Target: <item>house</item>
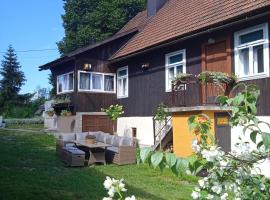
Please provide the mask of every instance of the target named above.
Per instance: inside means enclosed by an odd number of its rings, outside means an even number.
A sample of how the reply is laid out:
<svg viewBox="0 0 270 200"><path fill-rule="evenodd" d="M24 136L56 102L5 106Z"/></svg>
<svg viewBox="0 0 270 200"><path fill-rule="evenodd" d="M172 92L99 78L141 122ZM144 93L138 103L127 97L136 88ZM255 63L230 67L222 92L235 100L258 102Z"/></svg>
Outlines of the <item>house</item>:
<svg viewBox="0 0 270 200"><path fill-rule="evenodd" d="M124 105L125 115L117 121L117 133L121 135L128 134L132 127L141 145L158 145L159 140L157 134L162 134L161 140L173 141L174 151L178 156L187 156L192 153L191 144L193 139L187 128L187 118L192 114L205 113L209 115L212 121L213 130L220 144L225 150L230 151L236 143L239 127L231 129L228 125L227 110L221 110L212 100L217 94L209 91L198 84L185 85L174 100L170 81L179 73L198 74L203 71L217 71L237 74L241 80L250 83L255 83L260 87L262 95L259 102L258 113L259 118L266 121L270 121L270 107L268 103L270 99L269 87L270 83L269 70L269 44L270 0L264 0L249 1L243 0L214 0L210 1L202 0L193 1L185 0L148 0L147 10L138 15L144 15L141 19L142 21L136 31L125 36L126 40L118 40L124 42L120 44L117 40L108 39L112 42L103 42L101 46L95 47L87 51L96 52L96 56L100 55L97 50L113 44L119 44L111 54L103 58L106 65L100 72L108 72L114 74L114 94L95 94L79 91L79 79L76 78L82 69L79 63L90 63L93 71L101 68L94 68L93 60L89 58L90 54L83 53L87 62L78 62L79 56L74 57L74 53L47 64L40 68L55 70L54 74L58 76L69 71L74 71L74 94L77 93L74 98L74 112L99 112L100 107L115 103ZM155 126L156 122L153 118L156 108L162 102L169 106L172 114L172 120L168 119L168 124L164 126L164 131L157 133ZM86 108L90 103L94 109ZM77 53L83 51L78 49Z"/></svg>

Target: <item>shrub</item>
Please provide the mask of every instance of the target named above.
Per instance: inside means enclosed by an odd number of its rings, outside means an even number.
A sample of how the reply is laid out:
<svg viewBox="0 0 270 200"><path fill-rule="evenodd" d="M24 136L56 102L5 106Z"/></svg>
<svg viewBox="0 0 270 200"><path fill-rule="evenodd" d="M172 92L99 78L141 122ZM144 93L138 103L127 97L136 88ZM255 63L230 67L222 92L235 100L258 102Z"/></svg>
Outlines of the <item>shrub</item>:
<svg viewBox="0 0 270 200"><path fill-rule="evenodd" d="M42 118L37 118L21 119L17 119L13 118L15 119L6 119L4 120L6 124L7 125L16 124L14 125L30 124L42 124L44 123L44 119Z"/></svg>

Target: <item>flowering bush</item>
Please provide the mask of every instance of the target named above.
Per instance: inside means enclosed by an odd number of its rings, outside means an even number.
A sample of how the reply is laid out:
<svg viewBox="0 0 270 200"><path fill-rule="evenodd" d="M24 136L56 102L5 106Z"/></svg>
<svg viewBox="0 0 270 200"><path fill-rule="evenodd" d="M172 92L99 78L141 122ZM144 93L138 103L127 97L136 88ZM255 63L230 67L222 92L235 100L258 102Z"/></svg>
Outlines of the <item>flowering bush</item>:
<svg viewBox="0 0 270 200"><path fill-rule="evenodd" d="M109 197L104 197L103 200L111 200L115 199L120 200L136 200L135 196L128 197L124 198L123 192L127 192L127 190L123 181L124 181L123 179L119 180L113 179L115 178L106 177L106 179L103 184L105 188L108 192Z"/></svg>
<svg viewBox="0 0 270 200"><path fill-rule="evenodd" d="M270 157L270 134L262 131L260 125L266 122L260 122L256 117L256 105L259 95L259 91L255 85L242 85L244 89L233 98L223 97L219 98L223 106L230 106L232 109L232 113L230 123L233 127L239 125L244 126L244 131L243 135L249 133L252 141L256 144L257 148L252 149L250 143L243 140L241 140L241 135L233 153L225 152L215 144L211 144L207 140L201 139L193 143L193 148L199 157L207 161L208 165L208 176L200 180L191 195L193 199L236 199L240 200L245 199L270 199L270 179L262 175L258 165ZM201 138L205 135L205 131L202 128L197 131L197 127L204 124L204 120L196 123L195 124L194 115L189 121L190 126L196 136ZM260 138L260 142L256 140ZM256 137L260 135L262 137Z"/></svg>
<svg viewBox="0 0 270 200"><path fill-rule="evenodd" d="M113 122L115 121L124 114L123 107L124 106L120 105L116 104L117 105L112 105L105 109L106 108L102 108L101 110L102 112L106 112L106 113L108 116ZM115 130L114 126L114 122L113 124L113 132L115 131L114 128Z"/></svg>

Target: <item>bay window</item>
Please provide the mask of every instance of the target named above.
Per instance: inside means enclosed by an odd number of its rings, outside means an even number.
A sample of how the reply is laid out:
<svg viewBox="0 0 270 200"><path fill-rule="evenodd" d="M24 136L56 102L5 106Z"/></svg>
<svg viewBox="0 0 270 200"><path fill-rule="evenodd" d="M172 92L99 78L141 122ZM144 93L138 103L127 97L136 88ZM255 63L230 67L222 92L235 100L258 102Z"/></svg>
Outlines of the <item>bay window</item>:
<svg viewBox="0 0 270 200"><path fill-rule="evenodd" d="M170 92L171 90L172 81L176 76L179 73L186 73L186 55L185 50L181 50L172 53L166 54L166 68L165 70L166 92Z"/></svg>
<svg viewBox="0 0 270 200"><path fill-rule="evenodd" d="M115 75L113 74L101 73L91 72L79 71L79 77L78 82L79 82L78 86L79 86L78 90L81 91L100 92L105 92L114 93L115 91Z"/></svg>
<svg viewBox="0 0 270 200"><path fill-rule="evenodd" d="M74 74L75 73L72 72L68 73L57 76L57 94L65 93L74 91Z"/></svg>
<svg viewBox="0 0 270 200"><path fill-rule="evenodd" d="M238 76L243 79L256 78L256 77L267 76L269 75L269 49L268 28L268 24L266 23L260 25L243 30L235 33L235 71Z"/></svg>
<svg viewBox="0 0 270 200"><path fill-rule="evenodd" d="M117 97L120 98L124 98L128 97L128 67L125 67L118 69L117 74Z"/></svg>

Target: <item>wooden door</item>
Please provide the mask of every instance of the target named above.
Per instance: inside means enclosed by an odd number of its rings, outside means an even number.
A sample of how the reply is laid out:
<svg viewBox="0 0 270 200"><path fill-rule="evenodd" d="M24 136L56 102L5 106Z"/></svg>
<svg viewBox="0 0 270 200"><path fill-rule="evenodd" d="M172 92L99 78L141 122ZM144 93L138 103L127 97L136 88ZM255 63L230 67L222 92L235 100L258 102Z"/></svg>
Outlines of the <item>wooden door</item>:
<svg viewBox="0 0 270 200"><path fill-rule="evenodd" d="M232 69L231 68L231 52L230 37L226 38L215 40L215 41L210 43L206 43L202 45L202 71L216 71L231 74ZM215 98L222 93L222 89L217 86L215 86L212 84L206 84L202 86L202 104L215 103Z"/></svg>
<svg viewBox="0 0 270 200"><path fill-rule="evenodd" d="M83 132L94 131L102 131L108 133L113 133L113 123L107 116L99 115L83 115L82 118L82 130ZM115 131L116 129L116 124L115 126Z"/></svg>
<svg viewBox="0 0 270 200"><path fill-rule="evenodd" d="M225 152L230 152L231 150L231 128L229 124L229 118L230 118L229 114L224 112L219 112L221 113L215 113L215 134L218 146L222 148Z"/></svg>

